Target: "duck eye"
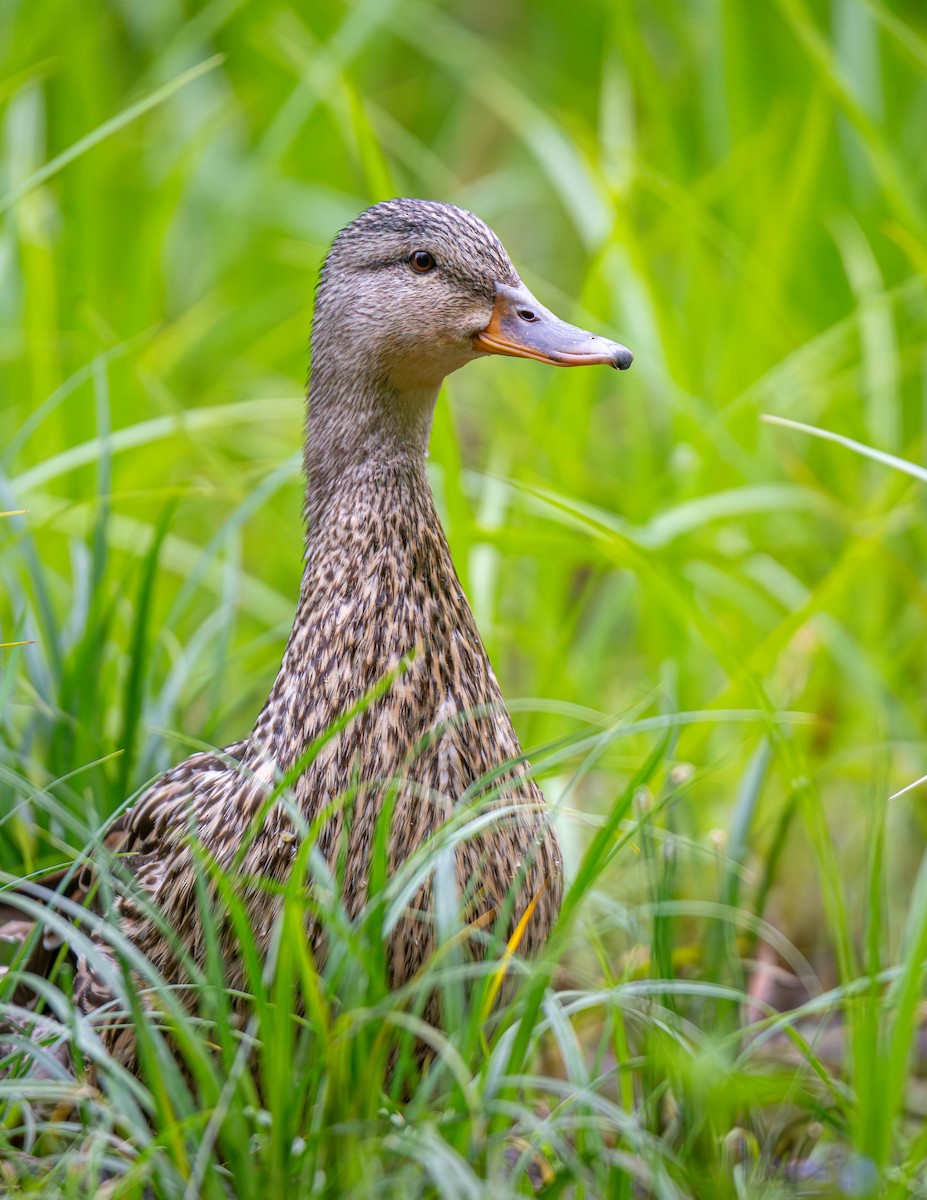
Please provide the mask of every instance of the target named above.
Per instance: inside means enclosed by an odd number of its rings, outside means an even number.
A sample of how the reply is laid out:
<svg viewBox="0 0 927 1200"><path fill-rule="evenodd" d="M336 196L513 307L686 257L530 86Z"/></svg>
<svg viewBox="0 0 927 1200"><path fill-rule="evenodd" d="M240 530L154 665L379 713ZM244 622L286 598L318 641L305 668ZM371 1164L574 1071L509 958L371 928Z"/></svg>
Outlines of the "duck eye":
<svg viewBox="0 0 927 1200"><path fill-rule="evenodd" d="M412 253L409 260L412 269L419 273L423 274L432 270L436 266L434 256L425 250L417 250Z"/></svg>

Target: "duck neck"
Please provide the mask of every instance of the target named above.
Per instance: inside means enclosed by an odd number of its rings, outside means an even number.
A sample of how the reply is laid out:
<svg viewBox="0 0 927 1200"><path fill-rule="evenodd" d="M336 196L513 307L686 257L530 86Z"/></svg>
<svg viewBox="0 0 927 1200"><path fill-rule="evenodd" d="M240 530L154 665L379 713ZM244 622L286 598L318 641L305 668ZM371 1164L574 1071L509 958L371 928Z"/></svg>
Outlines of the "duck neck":
<svg viewBox="0 0 927 1200"><path fill-rule="evenodd" d="M391 414L405 406L404 423L384 419L384 392L332 392L323 389L325 379L316 375L310 395L307 437L307 549L298 609L278 677L253 730L249 754L259 764L269 757L279 769L287 770L311 742L348 708L377 686L409 654L436 642L446 643L451 629L478 653L480 644L434 504L424 464L433 397L390 396Z"/></svg>
<svg viewBox="0 0 927 1200"><path fill-rule="evenodd" d="M370 478L388 476L407 479L412 487L428 490L425 462L438 386L400 391L374 375L345 374L321 364L313 369L308 398L304 463L307 480L305 511L308 549L332 532L331 525L342 522L359 490L366 493Z"/></svg>

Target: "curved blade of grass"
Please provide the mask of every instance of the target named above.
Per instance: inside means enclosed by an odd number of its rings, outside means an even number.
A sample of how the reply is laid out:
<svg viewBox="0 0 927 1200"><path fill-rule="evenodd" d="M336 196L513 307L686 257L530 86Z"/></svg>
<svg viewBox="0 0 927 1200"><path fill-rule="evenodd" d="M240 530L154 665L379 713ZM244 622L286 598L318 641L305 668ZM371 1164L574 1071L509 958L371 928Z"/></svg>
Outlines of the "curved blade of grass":
<svg viewBox="0 0 927 1200"><path fill-rule="evenodd" d="M904 473L927 484L927 469L895 455L866 445L844 435L786 418L764 413L761 419L768 423L801 432L842 446L860 455Z"/></svg>
<svg viewBox="0 0 927 1200"><path fill-rule="evenodd" d="M212 407L188 409L172 415L150 419L112 432L107 439L111 453L142 446L179 434L192 434L208 429L230 425L290 418L301 409L301 402L287 399L259 399ZM38 465L10 478L7 485L19 492L27 492L80 467L97 462L104 442L97 436L52 456Z"/></svg>
<svg viewBox="0 0 927 1200"><path fill-rule="evenodd" d="M83 154L146 113L161 104L196 79L219 66L224 60L224 55L215 55L184 72L93 130L31 175L0 200L0 213L5 212L31 191L46 181Z"/></svg>

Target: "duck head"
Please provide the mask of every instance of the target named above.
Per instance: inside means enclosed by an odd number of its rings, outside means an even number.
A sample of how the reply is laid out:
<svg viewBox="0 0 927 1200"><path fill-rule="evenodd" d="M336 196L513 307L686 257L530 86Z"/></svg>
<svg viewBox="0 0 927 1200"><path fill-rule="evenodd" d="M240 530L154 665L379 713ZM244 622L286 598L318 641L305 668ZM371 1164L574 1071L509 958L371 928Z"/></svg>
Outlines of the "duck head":
<svg viewBox="0 0 927 1200"><path fill-rule="evenodd" d="M559 366L606 364L623 371L631 365L632 355L624 346L566 323L543 306L522 283L501 243L489 227L473 214L449 204L412 199L396 199L370 207L339 233L322 268L316 299L312 338L312 366L307 463L316 474L351 446L356 454L369 454L374 446L405 444L424 455L437 393L444 378L473 359L492 354L529 358Z"/></svg>

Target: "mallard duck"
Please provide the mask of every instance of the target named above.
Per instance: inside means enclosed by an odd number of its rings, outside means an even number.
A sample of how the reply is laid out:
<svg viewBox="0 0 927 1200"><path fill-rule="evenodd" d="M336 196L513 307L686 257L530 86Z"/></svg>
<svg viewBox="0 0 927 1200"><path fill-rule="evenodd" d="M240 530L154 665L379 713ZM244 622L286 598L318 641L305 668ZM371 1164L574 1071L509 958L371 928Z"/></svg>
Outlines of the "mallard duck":
<svg viewBox="0 0 927 1200"><path fill-rule="evenodd" d="M198 842L221 868L276 882L288 879L306 826L325 813L316 844L343 882L341 901L351 917L366 903L368 865L379 813L390 796L389 858L395 868L451 817L461 797L484 793L499 817L456 843L454 854L463 921L483 930L501 913L522 954L536 954L557 916L562 894L561 854L544 797L531 777L460 582L432 498L424 465L435 404L443 378L474 359L497 353L564 366L606 364L624 371L633 359L626 347L567 324L541 305L521 281L500 241L480 218L451 204L400 198L368 208L337 235L322 269L315 302L305 447L307 537L298 609L279 673L249 736L222 752L194 754L156 780L121 818L109 837L134 885L117 890L113 907L122 931L170 983L184 978L176 943L200 963L205 955L196 888L197 860L190 842ZM391 985L407 982L427 961L436 941L425 884L387 946ZM76 954L75 994L81 1010L90 1013L112 999L96 955ZM267 950L280 903L279 889L249 889L250 919L260 948ZM222 947L232 988L248 987L230 925ZM103 1028L113 1054L131 1064L134 1052L131 1031ZM283 778L302 824L275 794ZM307 934L321 955L322 929L311 923ZM352 712L334 737L325 734Z"/></svg>

